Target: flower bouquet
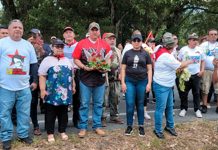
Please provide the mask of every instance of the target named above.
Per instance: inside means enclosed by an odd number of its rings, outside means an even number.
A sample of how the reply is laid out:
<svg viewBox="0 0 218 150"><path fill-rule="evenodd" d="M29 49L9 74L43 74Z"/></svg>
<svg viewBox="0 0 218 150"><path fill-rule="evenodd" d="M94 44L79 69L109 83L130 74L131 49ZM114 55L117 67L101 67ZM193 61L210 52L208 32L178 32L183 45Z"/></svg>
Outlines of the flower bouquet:
<svg viewBox="0 0 218 150"><path fill-rule="evenodd" d="M87 66L96 70L110 71L111 66L110 65L109 60L110 60L112 55L112 51L108 52L104 57L105 52L106 51L102 49L98 52L94 49L93 48L91 53L86 50L84 50L84 52L88 62Z"/></svg>
<svg viewBox="0 0 218 150"><path fill-rule="evenodd" d="M177 72L177 75L179 79L179 88L183 93L185 90L185 82L188 81L189 81L189 80L191 76L191 75L187 68L186 68L181 72Z"/></svg>

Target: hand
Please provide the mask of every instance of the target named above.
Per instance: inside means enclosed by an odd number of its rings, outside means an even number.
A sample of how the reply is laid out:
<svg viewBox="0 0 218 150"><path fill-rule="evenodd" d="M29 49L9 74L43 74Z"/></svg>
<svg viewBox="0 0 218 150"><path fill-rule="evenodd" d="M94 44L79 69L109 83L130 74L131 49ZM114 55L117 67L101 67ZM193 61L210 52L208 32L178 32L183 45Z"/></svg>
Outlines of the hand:
<svg viewBox="0 0 218 150"><path fill-rule="evenodd" d="M85 65L83 69L86 71L93 71L94 69L86 66Z"/></svg>
<svg viewBox="0 0 218 150"><path fill-rule="evenodd" d="M146 89L146 93L150 92L151 88L151 85L149 84L147 84Z"/></svg>
<svg viewBox="0 0 218 150"><path fill-rule="evenodd" d="M40 92L40 96L44 101L45 96L49 95L47 94L49 93L45 90L41 90Z"/></svg>
<svg viewBox="0 0 218 150"><path fill-rule="evenodd" d="M76 90L74 86L72 89L73 94L77 93L76 92Z"/></svg>
<svg viewBox="0 0 218 150"><path fill-rule="evenodd" d="M37 85L34 81L30 86L31 91L33 91L37 89Z"/></svg>
<svg viewBox="0 0 218 150"><path fill-rule="evenodd" d="M107 73L109 71L105 70L97 70L102 73Z"/></svg>
<svg viewBox="0 0 218 150"><path fill-rule="evenodd" d="M121 83L122 92L125 93L126 93L127 88L125 83L123 83L122 85Z"/></svg>
<svg viewBox="0 0 218 150"><path fill-rule="evenodd" d="M204 71L200 71L198 74L199 77L202 77L204 73Z"/></svg>
<svg viewBox="0 0 218 150"><path fill-rule="evenodd" d="M215 68L218 68L218 59L216 58L214 58L213 63L213 64Z"/></svg>

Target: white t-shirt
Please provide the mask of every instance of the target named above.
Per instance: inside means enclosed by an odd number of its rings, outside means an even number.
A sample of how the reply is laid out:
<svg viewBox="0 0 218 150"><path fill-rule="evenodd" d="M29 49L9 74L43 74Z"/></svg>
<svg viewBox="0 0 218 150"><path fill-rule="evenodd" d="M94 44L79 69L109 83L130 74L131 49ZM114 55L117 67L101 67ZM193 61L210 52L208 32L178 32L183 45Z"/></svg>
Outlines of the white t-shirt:
<svg viewBox="0 0 218 150"><path fill-rule="evenodd" d="M178 56L178 60L183 61L189 60L193 60L194 63L189 65L188 66L187 68L191 75L192 75L196 74L200 72L200 67L202 59L203 60L205 60L205 56L202 50L199 46L197 46L193 49L192 49L187 46L183 46L185 47L182 47L180 51Z"/></svg>
<svg viewBox="0 0 218 150"><path fill-rule="evenodd" d="M214 70L213 59L214 59L214 55L215 51L214 52L215 47L216 47L218 46L218 42L212 43L211 43L207 41L203 43L199 46L202 48L202 49L206 57L205 58L205 70Z"/></svg>
<svg viewBox="0 0 218 150"><path fill-rule="evenodd" d="M124 48L121 55L121 59L123 59L123 57L126 52L127 51L133 48L132 44L128 43L127 43Z"/></svg>
<svg viewBox="0 0 218 150"><path fill-rule="evenodd" d="M154 73L153 80L157 83L163 86L169 87L173 87L175 84L176 74L176 70L180 67L181 63L177 60L176 60L172 54L167 53L163 53L156 61L154 67Z"/></svg>
<svg viewBox="0 0 218 150"><path fill-rule="evenodd" d="M29 87L29 80L30 78L29 74L30 68L30 64L37 63L37 59L35 51L31 43L23 39L19 41L14 41L9 37L7 37L0 40L0 87L4 88L8 90L15 91L21 90L26 88Z"/></svg>

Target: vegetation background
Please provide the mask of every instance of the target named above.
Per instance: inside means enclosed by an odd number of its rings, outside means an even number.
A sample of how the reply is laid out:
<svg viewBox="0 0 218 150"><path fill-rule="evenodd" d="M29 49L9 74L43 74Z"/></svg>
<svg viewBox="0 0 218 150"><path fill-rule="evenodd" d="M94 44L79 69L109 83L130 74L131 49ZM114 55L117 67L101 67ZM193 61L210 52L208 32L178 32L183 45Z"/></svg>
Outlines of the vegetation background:
<svg viewBox="0 0 218 150"><path fill-rule="evenodd" d="M75 30L77 40L84 38L87 31L88 26L90 22L95 21L99 23L101 28L101 32L113 32L116 34L118 41L124 44L126 39L130 38L131 32L136 29L141 30L145 38L151 30L158 40L164 32L167 31L171 32L179 36L180 43L184 44L188 33L195 32L201 35L206 35L209 28L217 28L218 18L218 0L0 0L2 7L0 14L0 24L8 24L9 20L14 19L20 19L23 21L26 34L32 28L39 28L43 34L46 41L53 35L58 37L62 37L63 27L71 25Z"/></svg>

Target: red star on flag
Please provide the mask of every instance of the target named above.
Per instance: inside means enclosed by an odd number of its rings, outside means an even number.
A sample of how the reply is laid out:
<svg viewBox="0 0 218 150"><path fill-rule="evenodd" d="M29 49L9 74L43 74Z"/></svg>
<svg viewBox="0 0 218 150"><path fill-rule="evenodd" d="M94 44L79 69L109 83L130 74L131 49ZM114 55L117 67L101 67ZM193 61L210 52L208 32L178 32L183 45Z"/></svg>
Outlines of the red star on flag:
<svg viewBox="0 0 218 150"><path fill-rule="evenodd" d="M14 59L15 58L19 58L23 60L26 56L23 56L19 55L19 53L17 49L16 50L15 54L8 54L8 57L12 58L12 62L11 62L10 66L14 64L13 58Z"/></svg>

